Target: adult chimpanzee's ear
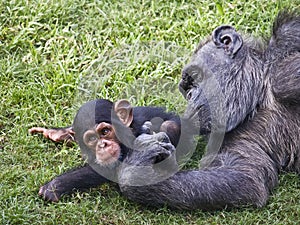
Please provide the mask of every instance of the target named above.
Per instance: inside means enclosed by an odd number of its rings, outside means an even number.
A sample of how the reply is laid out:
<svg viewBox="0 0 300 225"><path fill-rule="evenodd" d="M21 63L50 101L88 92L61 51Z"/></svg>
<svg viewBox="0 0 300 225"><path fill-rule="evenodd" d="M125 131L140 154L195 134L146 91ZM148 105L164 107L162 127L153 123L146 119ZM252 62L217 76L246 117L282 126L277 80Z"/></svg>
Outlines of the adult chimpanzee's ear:
<svg viewBox="0 0 300 225"><path fill-rule="evenodd" d="M233 58L234 56L242 46L243 44L243 40L240 34L237 33L235 29L231 26L227 25L217 27L213 32L212 35L213 40L215 44L218 48L223 48L226 53L231 57Z"/></svg>
<svg viewBox="0 0 300 225"><path fill-rule="evenodd" d="M129 127L133 120L133 109L129 101L123 99L114 103L114 110L117 115L121 121L125 126Z"/></svg>

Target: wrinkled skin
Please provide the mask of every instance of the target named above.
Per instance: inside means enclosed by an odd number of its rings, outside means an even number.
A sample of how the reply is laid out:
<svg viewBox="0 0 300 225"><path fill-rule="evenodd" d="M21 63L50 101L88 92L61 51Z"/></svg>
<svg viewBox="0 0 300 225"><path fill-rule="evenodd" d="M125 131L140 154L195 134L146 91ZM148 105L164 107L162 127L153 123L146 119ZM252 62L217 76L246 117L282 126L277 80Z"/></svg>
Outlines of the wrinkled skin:
<svg viewBox="0 0 300 225"><path fill-rule="evenodd" d="M188 104L185 114L185 119L190 121L200 130L200 134L217 137L212 143L220 142L208 146L211 158L199 169L175 172L164 180L142 186L134 184L137 179L145 179L155 180L156 172L152 170L145 174L128 173L127 164L154 166L155 148L159 153L162 148L150 144L146 147L149 154L145 155L138 151L134 151L125 161L119 175L121 191L128 198L142 204L158 207L166 205L171 208L191 210L195 209L212 210L224 208L250 206L261 207L266 204L270 194L278 182L278 174L282 171L291 171L300 174L300 111L299 107L300 87L299 79L300 63L300 15L296 12L284 12L279 15L274 23L272 36L266 44L252 38L247 38L243 36L230 26L222 26L215 29L210 37L197 48L189 64L184 67L179 87Z"/></svg>

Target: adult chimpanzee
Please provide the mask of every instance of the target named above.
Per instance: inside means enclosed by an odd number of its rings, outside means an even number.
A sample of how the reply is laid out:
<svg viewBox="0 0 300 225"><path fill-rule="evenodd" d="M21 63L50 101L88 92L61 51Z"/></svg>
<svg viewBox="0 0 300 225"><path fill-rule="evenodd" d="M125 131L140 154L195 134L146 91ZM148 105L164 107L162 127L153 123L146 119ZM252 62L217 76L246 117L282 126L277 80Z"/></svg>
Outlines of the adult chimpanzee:
<svg viewBox="0 0 300 225"><path fill-rule="evenodd" d="M152 135L154 146L151 145L151 135L142 135L136 140L135 149L145 148L141 151L135 151L125 160L119 175L121 188L121 192L130 199L147 205L158 206L167 205L172 208L183 209L201 209L208 210L252 205L260 208L265 205L271 192L278 182L278 175L280 171L292 171L300 174L300 81L300 16L298 12L285 12L279 14L273 26L273 34L269 41L263 44L252 38L244 38L231 26L220 26L213 31L212 36L197 48L190 63L184 67L179 87L188 102L185 117L190 118L198 117L196 124L204 135L224 130L224 137L220 149L215 149L216 153L209 163L199 170L180 171L163 181L155 183L155 178L161 172L155 168L154 158L157 154L170 155L174 149L167 146L164 140L159 146L161 133ZM177 162L170 157L168 163ZM142 186L142 179L147 185ZM214 115L221 115L223 111L223 116L219 117Z"/></svg>
<svg viewBox="0 0 300 225"><path fill-rule="evenodd" d="M144 133L165 131L168 135L173 145L177 145L180 135L180 118L173 113L166 112L163 108L153 107L132 107L127 100L120 100L113 104L110 100L100 99L88 102L81 107L76 116L72 127L48 129L36 127L30 129L29 133L43 133L45 137L49 138L54 141L71 141L76 140L81 148L83 155L87 158L89 165L72 170L54 178L54 179L40 188L39 194L47 200L54 201L58 201L61 195L70 193L76 190L85 190L89 188L98 186L109 181L116 181L116 172L120 163L126 156L136 136Z"/></svg>

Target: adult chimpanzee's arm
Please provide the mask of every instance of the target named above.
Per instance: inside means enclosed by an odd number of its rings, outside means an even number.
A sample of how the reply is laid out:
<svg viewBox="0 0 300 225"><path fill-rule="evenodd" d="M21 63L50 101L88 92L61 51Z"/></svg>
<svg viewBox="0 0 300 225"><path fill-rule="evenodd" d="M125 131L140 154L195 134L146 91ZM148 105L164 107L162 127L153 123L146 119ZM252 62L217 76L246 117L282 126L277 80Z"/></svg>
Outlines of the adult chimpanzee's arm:
<svg viewBox="0 0 300 225"><path fill-rule="evenodd" d="M110 182L108 180L93 170L91 166L86 165L83 167L77 168L73 170L67 172L56 177L51 181L42 186L39 191L39 195L43 197L46 200L55 202L59 200L63 194L69 194L75 191L84 191L90 188L96 187L104 183Z"/></svg>
<svg viewBox="0 0 300 225"><path fill-rule="evenodd" d="M255 164L249 163L249 159L234 155L224 155L220 154L212 165L205 169L184 171L180 171L168 178L157 183L157 176L162 171L154 167L159 164L153 164L152 170L148 165L124 167L120 174L120 185L122 194L134 201L142 204L156 207L160 207L165 205L171 208L192 210L195 209L212 210L216 209L246 206L250 206L261 207L265 205L271 191L277 183L278 175L275 167L267 163L268 165L260 165L259 167ZM157 154L152 159L158 159Z"/></svg>
<svg viewBox="0 0 300 225"><path fill-rule="evenodd" d="M130 199L143 204L158 207L166 205L171 208L192 210L197 209L209 210L230 207L246 206L250 205L260 207L266 203L270 192L278 182L278 174L276 166L270 157L257 146L252 145L253 149L247 155L238 153L234 150L229 150L222 153L218 153L207 167L200 169L177 172L174 147L168 143L168 141L163 139L162 133L151 135L142 135L137 138L135 142L135 149L130 156L125 159L119 174L119 183L122 193ZM233 148L238 148L238 146L230 146Z"/></svg>
<svg viewBox="0 0 300 225"><path fill-rule="evenodd" d="M223 168L210 169L210 170L186 171L179 172L170 178L157 184L141 186L122 186L121 191L123 195L136 202L146 205L157 207L167 206L171 208L189 210L199 209L206 210L210 210L250 205L258 207L265 205L269 195L269 191L263 182L246 173L230 168L223 167Z"/></svg>

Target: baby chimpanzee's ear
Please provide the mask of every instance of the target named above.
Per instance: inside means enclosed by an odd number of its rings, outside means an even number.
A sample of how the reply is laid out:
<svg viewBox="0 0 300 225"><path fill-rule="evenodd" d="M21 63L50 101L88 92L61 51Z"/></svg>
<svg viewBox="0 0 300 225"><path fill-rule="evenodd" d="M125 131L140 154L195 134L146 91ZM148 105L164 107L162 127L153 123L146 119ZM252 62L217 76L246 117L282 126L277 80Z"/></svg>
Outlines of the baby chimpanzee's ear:
<svg viewBox="0 0 300 225"><path fill-rule="evenodd" d="M125 126L129 127L131 124L133 120L133 109L131 105L128 100L123 99L114 103L114 110L116 114L120 120Z"/></svg>

